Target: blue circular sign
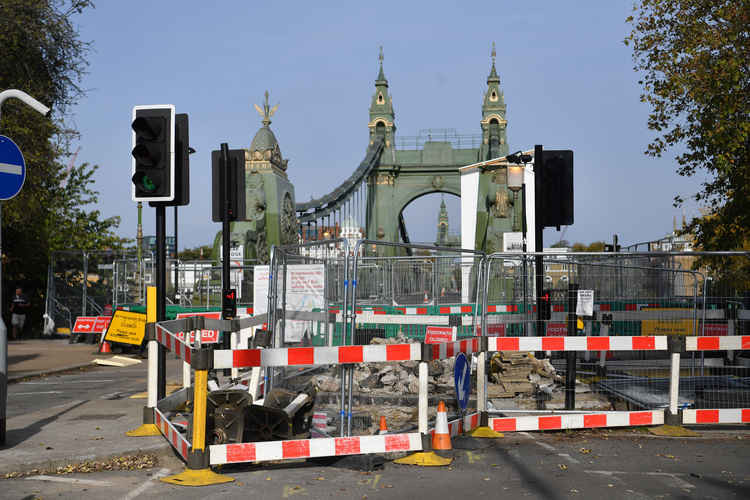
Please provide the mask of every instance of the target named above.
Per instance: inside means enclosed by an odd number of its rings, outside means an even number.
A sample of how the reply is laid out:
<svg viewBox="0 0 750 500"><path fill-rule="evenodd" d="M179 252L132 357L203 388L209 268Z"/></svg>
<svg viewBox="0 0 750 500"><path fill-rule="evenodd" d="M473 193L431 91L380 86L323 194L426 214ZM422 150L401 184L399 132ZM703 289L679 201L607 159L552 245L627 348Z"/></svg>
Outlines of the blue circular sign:
<svg viewBox="0 0 750 500"><path fill-rule="evenodd" d="M26 175L26 168L23 156L17 145L8 137L0 135L0 200L8 200L16 196L20 191L24 183Z"/></svg>
<svg viewBox="0 0 750 500"><path fill-rule="evenodd" d="M467 407L471 390L471 367L464 353L460 353L455 357L454 372L454 380L456 392L456 398L461 410L465 411Z"/></svg>

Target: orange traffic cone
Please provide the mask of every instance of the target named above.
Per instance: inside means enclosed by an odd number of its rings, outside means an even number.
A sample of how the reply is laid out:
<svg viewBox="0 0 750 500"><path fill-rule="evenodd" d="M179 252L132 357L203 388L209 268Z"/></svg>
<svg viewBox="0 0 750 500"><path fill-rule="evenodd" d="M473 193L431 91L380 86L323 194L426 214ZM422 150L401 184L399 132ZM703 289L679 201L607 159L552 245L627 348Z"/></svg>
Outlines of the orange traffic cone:
<svg viewBox="0 0 750 500"><path fill-rule="evenodd" d="M379 434L387 434L388 432L386 417L384 416L380 416L379 429L378 435Z"/></svg>
<svg viewBox="0 0 750 500"><path fill-rule="evenodd" d="M448 426L447 413L444 401L441 400L438 406L436 422L435 428L432 440L432 449L439 451L451 450L452 448L450 436L450 431Z"/></svg>
<svg viewBox="0 0 750 500"><path fill-rule="evenodd" d="M110 353L112 352L110 343L106 341L102 341L100 348L99 353Z"/></svg>
<svg viewBox="0 0 750 500"><path fill-rule="evenodd" d="M425 292L423 302L428 304L429 300L427 292Z"/></svg>

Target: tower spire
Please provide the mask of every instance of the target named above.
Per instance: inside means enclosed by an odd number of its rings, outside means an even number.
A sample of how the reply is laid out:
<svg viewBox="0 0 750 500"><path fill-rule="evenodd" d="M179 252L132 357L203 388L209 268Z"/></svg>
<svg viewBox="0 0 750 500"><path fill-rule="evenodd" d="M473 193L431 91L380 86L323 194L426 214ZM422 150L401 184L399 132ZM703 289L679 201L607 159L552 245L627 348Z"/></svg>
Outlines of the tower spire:
<svg viewBox="0 0 750 500"><path fill-rule="evenodd" d="M496 71L495 63L496 57L496 46L494 41L492 42L491 57L491 71L487 81L489 85L489 83L494 82L499 82L499 77Z"/></svg>
<svg viewBox="0 0 750 500"><path fill-rule="evenodd" d="M383 54L383 48L382 44L379 48L379 57L378 55L379 63L379 73L377 79L378 82L386 82L387 84L387 80L384 75L383 64L384 55Z"/></svg>

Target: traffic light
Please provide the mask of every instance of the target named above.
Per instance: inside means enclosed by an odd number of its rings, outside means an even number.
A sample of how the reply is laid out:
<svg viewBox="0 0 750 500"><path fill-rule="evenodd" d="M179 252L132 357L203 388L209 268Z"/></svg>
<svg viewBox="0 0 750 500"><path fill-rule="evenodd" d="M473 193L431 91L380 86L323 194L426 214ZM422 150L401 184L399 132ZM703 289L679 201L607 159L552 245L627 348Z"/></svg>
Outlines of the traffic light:
<svg viewBox="0 0 750 500"><path fill-rule="evenodd" d="M236 317L237 308L236 303L236 289L229 289L223 291L222 311L222 319L230 319Z"/></svg>
<svg viewBox="0 0 750 500"><path fill-rule="evenodd" d="M246 216L245 183L245 149L228 150L228 164L225 171L229 174L229 208L228 221L244 220ZM224 207L222 176L223 164L220 150L216 150L211 153L212 169L212 221L217 222L223 222Z"/></svg>
<svg viewBox="0 0 750 500"><path fill-rule="evenodd" d="M189 119L187 114L176 114L175 139L175 198L168 206L184 206L189 204L190 198L189 167L189 156L193 151L189 145Z"/></svg>
<svg viewBox="0 0 750 500"><path fill-rule="evenodd" d="M175 110L173 105L155 105L153 106L134 106L132 116L133 120L131 126L133 131L132 168L132 201L163 202L172 202L175 198Z"/></svg>
<svg viewBox="0 0 750 500"><path fill-rule="evenodd" d="M540 320L551 320L551 299L549 290L543 290L541 294L538 298L539 317Z"/></svg>
<svg viewBox="0 0 750 500"><path fill-rule="evenodd" d="M574 220L573 163L573 150L543 150L542 194L542 215L541 220L543 227L555 227L559 230L560 226L573 224Z"/></svg>

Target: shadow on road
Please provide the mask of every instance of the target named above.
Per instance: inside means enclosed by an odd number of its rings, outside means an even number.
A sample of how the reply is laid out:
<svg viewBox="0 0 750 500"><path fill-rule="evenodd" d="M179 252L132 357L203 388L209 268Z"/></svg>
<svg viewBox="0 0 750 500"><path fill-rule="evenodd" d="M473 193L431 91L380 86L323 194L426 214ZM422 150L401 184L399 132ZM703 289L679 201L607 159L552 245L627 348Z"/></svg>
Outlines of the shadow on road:
<svg viewBox="0 0 750 500"><path fill-rule="evenodd" d="M0 448L1 449L8 449L25 441L36 434L47 425L57 420L63 415L85 404L88 401L81 401L53 415L39 420L19 429L8 429L6 432L6 445Z"/></svg>
<svg viewBox="0 0 750 500"><path fill-rule="evenodd" d="M23 362L29 360L38 358L40 356L37 352L32 354L12 355L8 355L8 366L10 367L14 364Z"/></svg>
<svg viewBox="0 0 750 500"><path fill-rule="evenodd" d="M510 454L506 449L495 446L491 448L497 455L501 459L509 466L514 468L520 476L522 483L528 489L536 492L540 498L551 499L560 499L565 498L559 494L559 486L555 489L548 485L544 477L536 474L530 469Z"/></svg>

